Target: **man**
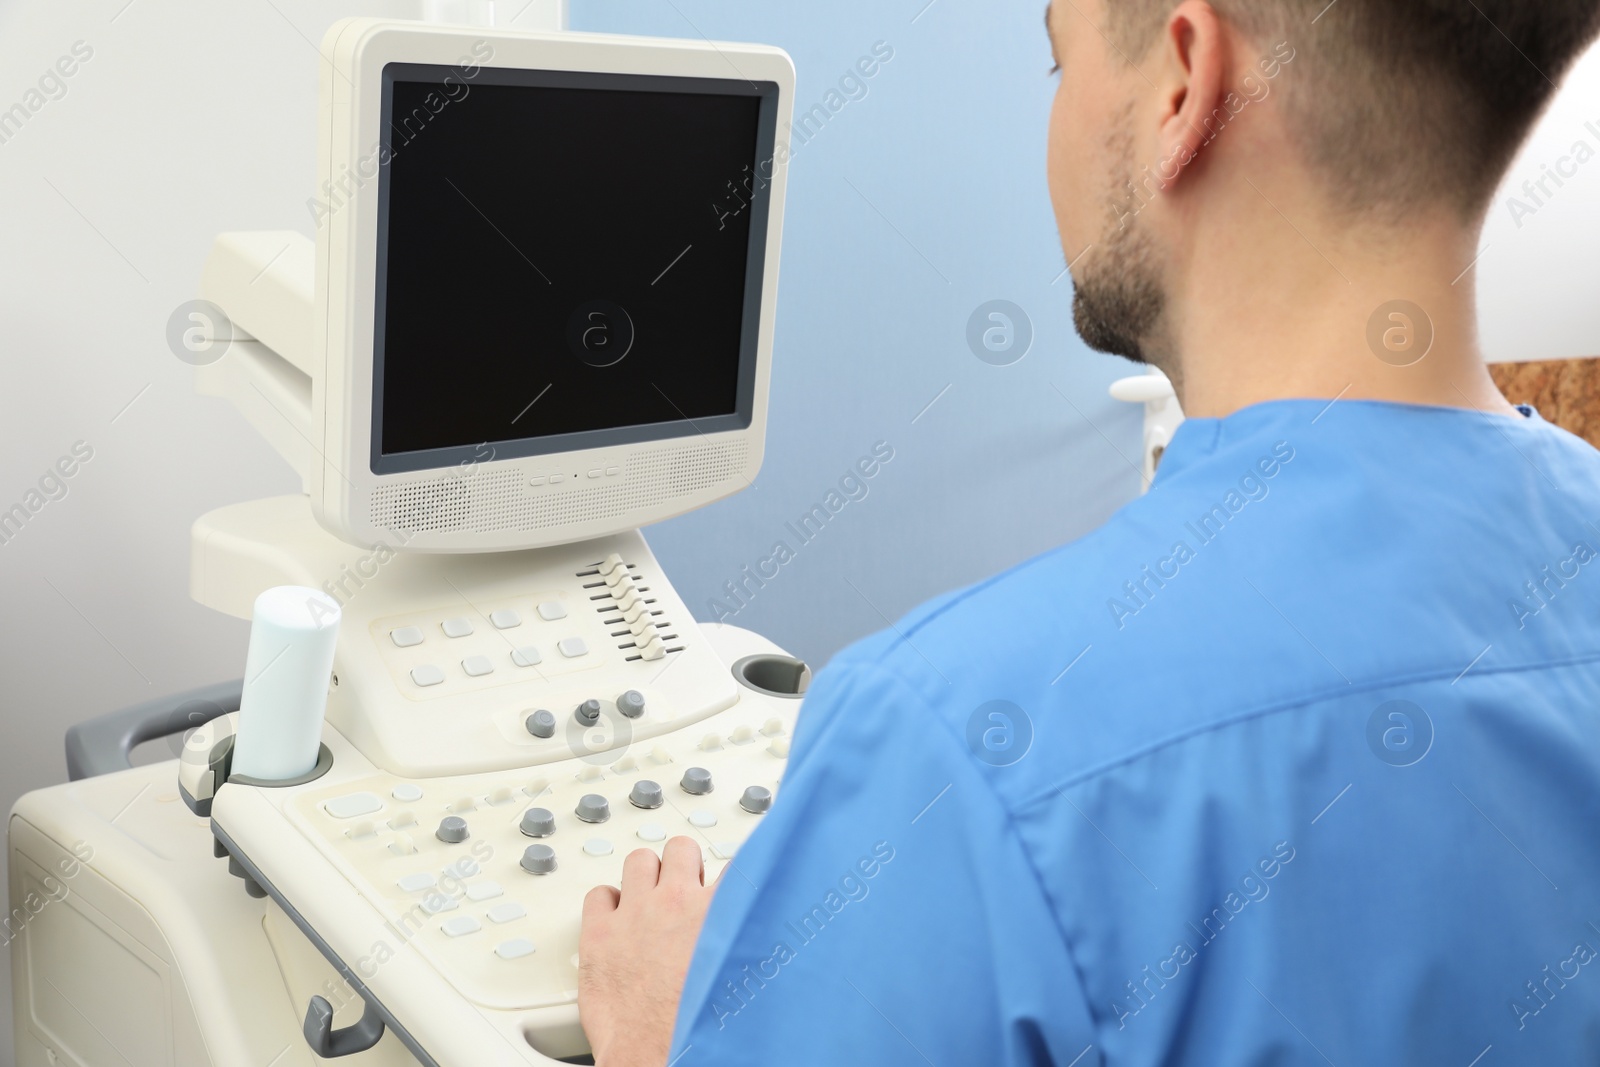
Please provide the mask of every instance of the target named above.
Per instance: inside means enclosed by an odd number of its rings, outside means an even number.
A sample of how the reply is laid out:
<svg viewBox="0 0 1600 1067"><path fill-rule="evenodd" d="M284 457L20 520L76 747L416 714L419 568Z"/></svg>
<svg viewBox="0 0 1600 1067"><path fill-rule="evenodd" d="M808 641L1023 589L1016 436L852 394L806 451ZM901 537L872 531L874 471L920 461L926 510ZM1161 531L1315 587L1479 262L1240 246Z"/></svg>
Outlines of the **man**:
<svg viewBox="0 0 1600 1067"><path fill-rule="evenodd" d="M1050 182L1086 342L1165 369L1190 416L1166 451L1154 488L1090 537L934 603L836 657L807 698L780 798L710 897L692 841L629 857L621 888L590 895L583 934L579 1007L601 1067L842 1063L960 1065L1597 1064L1600 1048L1600 453L1497 394L1477 349L1471 268L1487 203L1518 147L1600 20L1597 0L1067 0L1048 15L1062 80L1051 127Z"/></svg>

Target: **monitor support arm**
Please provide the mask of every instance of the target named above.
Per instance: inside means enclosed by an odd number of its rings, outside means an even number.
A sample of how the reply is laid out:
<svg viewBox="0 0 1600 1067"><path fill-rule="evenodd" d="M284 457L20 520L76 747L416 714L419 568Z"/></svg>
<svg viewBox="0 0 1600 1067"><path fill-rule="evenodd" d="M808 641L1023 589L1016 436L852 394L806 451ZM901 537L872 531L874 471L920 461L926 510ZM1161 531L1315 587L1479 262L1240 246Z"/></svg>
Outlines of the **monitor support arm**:
<svg viewBox="0 0 1600 1067"><path fill-rule="evenodd" d="M216 238L202 274L201 295L221 312L209 311L208 340L227 341L218 358L197 368L196 388L199 393L228 399L294 468L307 485L321 434L313 425L313 393L320 370L313 340L315 265L315 243L296 231L226 232Z"/></svg>

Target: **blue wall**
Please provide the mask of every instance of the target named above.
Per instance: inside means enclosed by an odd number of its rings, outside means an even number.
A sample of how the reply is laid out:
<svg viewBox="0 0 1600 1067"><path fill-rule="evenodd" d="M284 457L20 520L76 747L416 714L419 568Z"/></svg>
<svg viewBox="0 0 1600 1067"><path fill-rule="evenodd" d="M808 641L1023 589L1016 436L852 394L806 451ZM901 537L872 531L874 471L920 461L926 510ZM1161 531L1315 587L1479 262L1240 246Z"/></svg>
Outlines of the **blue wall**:
<svg viewBox="0 0 1600 1067"><path fill-rule="evenodd" d="M1107 399L1106 387L1132 365L1087 351L1071 329L1071 284L1056 234L1045 181L1045 128L1054 87L1040 4L977 4L967 0L873 0L573 0L573 29L769 43L786 48L798 67L797 113L819 102L881 41L894 55L796 154L790 175L766 464L752 491L646 531L675 584L702 620L718 615L713 598L738 613L728 620L762 633L815 664L939 592L980 579L1091 530L1137 493L1140 413ZM1007 367L982 362L967 344L968 320L979 306L999 298L1024 308L1036 333L1027 357ZM895 454L808 544L788 529L882 441ZM741 607L722 587L772 554L781 539L795 555Z"/></svg>

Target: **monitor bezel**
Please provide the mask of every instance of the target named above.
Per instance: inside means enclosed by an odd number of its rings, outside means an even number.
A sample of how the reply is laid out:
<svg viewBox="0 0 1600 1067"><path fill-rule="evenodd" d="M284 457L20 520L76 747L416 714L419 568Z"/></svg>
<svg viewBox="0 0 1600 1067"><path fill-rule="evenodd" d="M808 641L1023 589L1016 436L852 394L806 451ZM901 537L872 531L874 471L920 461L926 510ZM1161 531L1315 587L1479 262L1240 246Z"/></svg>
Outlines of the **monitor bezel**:
<svg viewBox="0 0 1600 1067"><path fill-rule="evenodd" d="M485 444L491 444L498 459L523 459L750 429L753 419L771 193L771 184L754 186L749 199L750 229L747 243L745 281L734 412L724 414L569 433L509 439L422 450L387 452L383 449L388 250L392 169L385 164L378 174L378 221L374 289L370 471L377 476L449 469L480 457ZM753 169L774 156L777 138L779 85L772 81L568 70L483 68L473 79L473 88L484 85L632 92L651 92L750 97L758 102L755 151L749 163ZM389 62L382 67L381 129L393 130L393 88L398 81L444 85L458 67L435 63Z"/></svg>

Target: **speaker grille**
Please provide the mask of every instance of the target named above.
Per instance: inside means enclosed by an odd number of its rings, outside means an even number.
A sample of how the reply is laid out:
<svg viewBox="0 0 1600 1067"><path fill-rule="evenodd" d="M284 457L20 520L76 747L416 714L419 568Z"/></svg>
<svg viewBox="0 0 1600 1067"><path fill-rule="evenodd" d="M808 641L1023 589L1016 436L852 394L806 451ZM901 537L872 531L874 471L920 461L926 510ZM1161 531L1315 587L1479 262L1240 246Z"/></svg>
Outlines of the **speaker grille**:
<svg viewBox="0 0 1600 1067"><path fill-rule="evenodd" d="M373 527L418 533L536 531L608 519L633 510L658 506L726 482L742 470L749 450L744 441L727 444L650 450L631 454L625 462L623 476L572 489L532 489L517 469L510 468L382 486L371 495L370 514Z"/></svg>

